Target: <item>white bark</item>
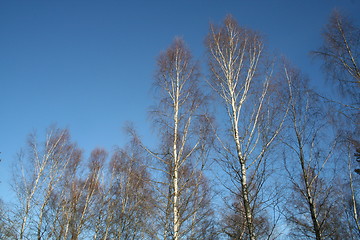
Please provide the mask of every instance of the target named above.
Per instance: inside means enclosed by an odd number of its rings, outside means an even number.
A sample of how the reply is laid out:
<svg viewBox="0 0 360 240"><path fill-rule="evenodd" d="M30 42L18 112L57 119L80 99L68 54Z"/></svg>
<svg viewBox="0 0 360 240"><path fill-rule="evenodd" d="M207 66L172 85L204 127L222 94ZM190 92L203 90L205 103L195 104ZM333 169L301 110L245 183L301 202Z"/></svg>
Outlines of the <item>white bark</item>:
<svg viewBox="0 0 360 240"><path fill-rule="evenodd" d="M155 112L156 113L155 120L160 122L160 133L164 140L162 147L166 151L161 154L157 154L144 147L153 157L159 161L162 168L158 165L149 167L166 175L165 179L154 180L154 186L160 193L163 201L158 203L164 214L164 229L163 234L165 239L170 238L176 240L182 239L187 237L191 230L191 219L202 206L196 205L196 201L191 200L195 193L194 186L188 184L195 181L191 178L199 176L195 174L199 169L198 163L195 157L200 151L200 146L203 140L201 135L197 133L198 129L192 129L194 125L201 118L196 114L199 114L199 107L203 100L197 85L197 76L196 65L192 63L190 52L181 39L176 39L167 51L161 54L158 59L158 72L155 84L159 89L159 93L161 96L159 107ZM192 201L191 204L186 201ZM203 126L199 123L199 127ZM193 211L189 209L193 207Z"/></svg>
<svg viewBox="0 0 360 240"><path fill-rule="evenodd" d="M254 223L254 210L252 205L256 197L252 197L249 191L249 184L254 184L256 181L255 177L263 178L259 175L265 174L259 172L259 167L263 160L264 156L282 128L287 112L286 106L283 111L276 116L270 108L271 104L275 106L277 100L273 99L269 90L270 81L272 73L272 66L268 72L261 73L260 68L265 66L259 64L263 54L263 44L259 36L250 30L240 27L232 17L228 16L225 20L223 26L217 28L212 25L207 40L207 45L210 56L210 66L212 74L209 84L213 89L221 98L228 115L229 121L231 123L232 141L234 149L230 149L219 135L217 136L225 152L232 157L222 161L225 165L229 174L232 179L236 176L236 184L235 189L241 189L240 197L244 210L245 225L249 239L253 240L257 238ZM248 172L250 168L252 172L252 177L248 178ZM254 196L261 190L259 186L255 191ZM278 121L267 119L275 117Z"/></svg>

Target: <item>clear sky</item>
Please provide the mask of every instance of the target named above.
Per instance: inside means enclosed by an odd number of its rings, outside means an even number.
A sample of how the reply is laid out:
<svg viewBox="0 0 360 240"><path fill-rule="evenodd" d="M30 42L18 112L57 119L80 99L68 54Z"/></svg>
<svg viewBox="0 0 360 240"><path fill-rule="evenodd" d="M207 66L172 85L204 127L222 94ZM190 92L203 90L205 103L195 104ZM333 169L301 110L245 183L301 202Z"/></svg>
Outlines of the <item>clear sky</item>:
<svg viewBox="0 0 360 240"><path fill-rule="evenodd" d="M285 56L313 79L313 83L323 82L318 63L311 60L308 51L315 50L321 43L321 30L335 6L360 22L360 1L356 0L189 0L127 0L0 0L0 148L2 161L0 165L0 198L6 200L9 196L9 185L11 166L21 148L25 146L27 135L36 129L42 138L43 130L52 124L70 129L73 139L88 154L94 147L102 147L111 152L115 145L124 145L128 139L121 129L127 121L133 122L139 133L149 145L153 141L147 112L153 101L151 89L155 67L155 60L159 53L167 48L175 36L183 37L197 60L204 60L204 40L209 28L209 23L220 23L227 14L232 14L239 24L261 32L266 38L268 48ZM206 68L202 68L203 72L206 77Z"/></svg>

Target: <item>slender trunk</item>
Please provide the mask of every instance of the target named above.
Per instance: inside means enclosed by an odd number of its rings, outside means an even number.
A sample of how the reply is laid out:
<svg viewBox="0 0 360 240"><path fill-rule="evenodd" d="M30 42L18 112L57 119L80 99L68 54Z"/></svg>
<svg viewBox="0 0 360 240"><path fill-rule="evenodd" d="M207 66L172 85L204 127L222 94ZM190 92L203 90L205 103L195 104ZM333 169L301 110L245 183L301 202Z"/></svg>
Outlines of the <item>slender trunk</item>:
<svg viewBox="0 0 360 240"><path fill-rule="evenodd" d="M176 167L174 170L174 240L178 240L179 238L180 223L179 214L179 198L178 179L178 170Z"/></svg>
<svg viewBox="0 0 360 240"><path fill-rule="evenodd" d="M178 125L179 121L178 117L179 111L179 79L177 76L176 87L176 94L174 104L174 134L173 147L174 169L173 183L174 185L174 204L173 209L174 219L173 217L174 224L173 228L174 232L173 240L177 240L181 237L179 235L180 227L180 221L179 200L179 182L178 184L179 176L179 159L177 146L178 134Z"/></svg>
<svg viewBox="0 0 360 240"><path fill-rule="evenodd" d="M321 232L320 229L320 225L317 218L316 204L315 203L311 193L311 187L309 184L308 177L304 177L304 179L306 186L306 191L307 201L309 206L310 214L311 212L311 217L313 224L313 229L315 233L316 237L316 240L322 240Z"/></svg>
<svg viewBox="0 0 360 240"><path fill-rule="evenodd" d="M256 236L254 230L252 210L251 209L249 195L247 180L247 173L246 162L242 154L241 149L241 145L239 135L238 124L238 120L236 104L234 93L232 90L232 103L231 101L232 109L232 118L233 126L233 135L236 146L237 155L241 170L241 184L242 198L245 212L246 226L248 230L249 234L249 239L251 240L255 240Z"/></svg>
<svg viewBox="0 0 360 240"><path fill-rule="evenodd" d="M43 213L45 205L44 207L44 204L41 208L40 212L39 221L37 229L37 239L40 240L41 240L41 231L43 220Z"/></svg>
<svg viewBox="0 0 360 240"><path fill-rule="evenodd" d="M40 209L39 218L39 220L37 230L37 239L40 240L41 240L41 232L43 221L44 214L45 208L47 205L50 198L50 196L53 190L53 188L55 184L54 179L53 181L53 176L51 176L51 179L47 188L47 192L44 200L42 205Z"/></svg>
<svg viewBox="0 0 360 240"><path fill-rule="evenodd" d="M308 186L306 194L307 192L308 203L311 214L311 216L313 224L313 228L316 236L316 240L322 240L322 239L319 222L318 221L317 216L315 203L312 197L310 192L310 188Z"/></svg>
<svg viewBox="0 0 360 240"><path fill-rule="evenodd" d="M253 218L250 203L249 196L247 180L247 172L245 160L242 155L241 153L240 142L238 132L238 126L234 124L233 128L234 132L234 138L236 145L237 154L241 169L241 186L243 202L245 212L246 224L249 234L249 239L251 240L255 240L256 238L255 231L254 233Z"/></svg>
<svg viewBox="0 0 360 240"><path fill-rule="evenodd" d="M29 194L26 198L26 202L24 211L24 215L22 221L19 240L20 240L24 239L24 235L25 229L27 222L28 216L30 212L31 205L31 201L32 201L36 191L37 191L38 186L41 176L42 178L43 171L45 167L46 163L46 161L40 166L39 171L39 172L37 175L30 193Z"/></svg>
<svg viewBox="0 0 360 240"><path fill-rule="evenodd" d="M171 219L171 211L172 203L171 205L172 199L173 189L172 176L170 180L171 181L170 186L169 184L167 203L165 217L165 221L164 236L164 240L166 240L169 238L169 234L171 231L171 227L170 223Z"/></svg>
<svg viewBox="0 0 360 240"><path fill-rule="evenodd" d="M28 212L26 208L25 215L23 218L21 227L19 240L22 240L24 236L22 235L24 235L25 227L27 220L27 213L28 215L27 211Z"/></svg>
<svg viewBox="0 0 360 240"><path fill-rule="evenodd" d="M113 220L113 216L114 214L113 209L115 204L113 205L112 206L112 201L108 200L106 201L108 201L107 206L107 211L105 223L105 229L103 239L108 239L109 230L111 223Z"/></svg>
<svg viewBox="0 0 360 240"><path fill-rule="evenodd" d="M38 183L42 172L41 171L38 175L33 188L32 188L31 192L27 198L25 207L24 211L24 215L22 221L20 232L20 235L19 240L20 240L24 239L24 235L25 229L27 222L27 221L31 206L31 202L35 193L35 192L37 189Z"/></svg>
<svg viewBox="0 0 360 240"><path fill-rule="evenodd" d="M77 238L81 233L84 225L86 221L85 216L88 212L88 209L90 205L90 201L91 201L95 192L95 190L92 183L96 181L98 176L98 171L95 176L91 176L89 186L88 186L90 191L89 192L86 197L85 202L81 215L80 219L78 221L78 225L76 228L76 234ZM86 183L84 187L82 190L83 191L87 190L86 187ZM81 198L81 195L80 196Z"/></svg>
<svg viewBox="0 0 360 240"><path fill-rule="evenodd" d="M317 217L316 204L311 192L311 185L309 179L309 174L306 170L304 154L301 142L301 138L298 132L296 132L297 136L298 146L299 144L300 156L300 162L302 170L304 185L305 183L307 201L309 208L312 221L313 225L313 229L316 237L316 240L322 240L320 225Z"/></svg>

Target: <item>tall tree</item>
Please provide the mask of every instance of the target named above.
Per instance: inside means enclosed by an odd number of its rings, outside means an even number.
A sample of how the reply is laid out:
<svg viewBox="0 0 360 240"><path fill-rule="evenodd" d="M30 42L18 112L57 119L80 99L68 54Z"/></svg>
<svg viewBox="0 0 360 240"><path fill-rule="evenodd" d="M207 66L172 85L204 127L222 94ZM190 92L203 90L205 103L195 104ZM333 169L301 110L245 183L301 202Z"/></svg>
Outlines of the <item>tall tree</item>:
<svg viewBox="0 0 360 240"><path fill-rule="evenodd" d="M222 148L222 163L231 180L235 184L233 193L239 202L235 205L242 216L236 219L245 221L236 223L245 226L245 231L234 237L253 240L259 237L261 224L256 225L257 220L255 219L260 203L261 189L266 179L266 173L267 153L279 132L283 123L286 110L277 107L276 90L275 84L271 83L272 73L272 64L266 66L263 55L264 45L260 36L256 33L248 29L239 26L232 16L227 16L222 27L211 26L206 42L209 54L209 64L211 72L210 85L222 100L223 107L227 113L230 125L231 139L228 145L224 139L219 138Z"/></svg>
<svg viewBox="0 0 360 240"><path fill-rule="evenodd" d="M190 236L198 226L203 226L208 219L207 215L211 215L211 210L207 211L202 210L209 207L209 191L203 171L204 164L203 157L206 150L204 146L209 136L206 130L206 122L207 118L203 110L205 99L198 86L199 73L197 66L193 61L189 50L182 39L176 38L170 47L158 57L155 85L159 99L159 105L151 112L161 137L161 146L158 153L147 150L157 161L151 168L160 172L154 175L154 188L158 189L157 206L162 212L160 225L163 230L163 239L172 239L176 240Z"/></svg>

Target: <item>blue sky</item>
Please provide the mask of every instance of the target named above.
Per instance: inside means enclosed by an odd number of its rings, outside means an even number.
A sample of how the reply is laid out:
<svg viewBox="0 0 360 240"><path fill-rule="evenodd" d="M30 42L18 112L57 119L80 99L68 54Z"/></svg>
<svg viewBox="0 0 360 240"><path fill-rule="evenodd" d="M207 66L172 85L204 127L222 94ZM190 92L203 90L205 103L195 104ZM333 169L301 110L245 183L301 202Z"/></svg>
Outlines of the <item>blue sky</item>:
<svg viewBox="0 0 360 240"><path fill-rule="evenodd" d="M301 1L289 0L207 0L160 1L138 0L132 1L110 0L99 1L89 0L33 0L29 1L7 0L0 0L0 148L2 161L0 165L0 199L8 199L11 166L19 150L24 147L27 135L36 129L41 138L43 130L52 124L70 129L73 138L87 154L95 147L102 147L110 151L117 145L125 145L127 138L122 129L126 122L133 122L139 133L149 145L153 142L153 138L147 112L153 101L151 86L155 69L155 60L159 53L167 48L175 36L183 37L192 51L195 58L204 62L205 49L203 43L209 28L209 23L220 23L227 14L232 14L240 24L260 32L264 35L269 49L285 56L312 78L313 84L318 85L324 81L319 70L319 63L309 58L309 51L316 49L321 43L321 30L335 6L359 22L360 1L352 0L305 0ZM206 66L203 72L206 77Z"/></svg>

